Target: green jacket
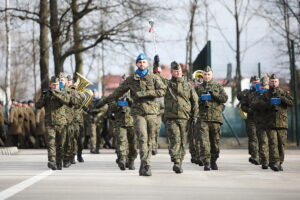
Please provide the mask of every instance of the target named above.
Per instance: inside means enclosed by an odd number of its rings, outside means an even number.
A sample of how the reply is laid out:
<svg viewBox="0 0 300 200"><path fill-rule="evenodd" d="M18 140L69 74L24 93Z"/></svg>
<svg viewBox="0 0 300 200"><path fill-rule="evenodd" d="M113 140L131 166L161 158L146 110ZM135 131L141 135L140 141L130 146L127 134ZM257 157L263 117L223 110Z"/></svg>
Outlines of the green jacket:
<svg viewBox="0 0 300 200"><path fill-rule="evenodd" d="M271 105L270 114L271 117L269 121L268 126L270 128L282 128L287 129L288 127L288 107L292 107L293 105L293 98L288 91L282 89L278 87L278 88L268 90L264 95L265 98L267 103L270 103L272 97L273 98L280 98L281 100L281 104L277 105Z"/></svg>
<svg viewBox="0 0 300 200"><path fill-rule="evenodd" d="M163 97L165 93L166 87L162 82L160 78L157 76L148 72L148 74L143 78L136 74L130 76L110 95L97 103L97 107L100 107L109 102L115 101L124 94L129 91L133 102L131 111L133 116L138 115L159 115L159 109L156 98Z"/></svg>
<svg viewBox="0 0 300 200"><path fill-rule="evenodd" d="M173 77L168 83L166 92L165 97L165 111L164 115L165 119L186 119L188 120L192 118L193 119L197 119L199 114L198 98L197 94L192 86L184 80L184 77L179 78L175 78Z"/></svg>
<svg viewBox="0 0 300 200"><path fill-rule="evenodd" d="M224 102L225 104L228 99L228 97L222 86L216 82L212 80L211 81L202 83L202 84L197 86L195 89L197 94L198 94L199 100L199 109L200 119L201 121L210 122L215 122L220 123L222 124L224 120L222 114L223 110L224 111L225 107ZM203 94L207 94L207 90L211 91L211 96L213 98L209 101L202 101L201 99L201 95Z"/></svg>
<svg viewBox="0 0 300 200"><path fill-rule="evenodd" d="M237 95L238 100L240 101L241 107L242 110L247 113L247 120L254 120L253 116L254 114L251 108L250 107L251 101L252 103L253 98L255 95L256 90L254 89L246 89L242 91Z"/></svg>
<svg viewBox="0 0 300 200"><path fill-rule="evenodd" d="M129 105L127 106L122 106L118 105L117 101L115 101L109 104L109 110L110 114L114 116L114 124L115 126L124 127L131 127L134 125L133 122L133 118L131 114L132 99L128 97L128 98L125 99L127 100ZM122 100L125 98L121 97L123 98L119 98L118 100Z"/></svg>

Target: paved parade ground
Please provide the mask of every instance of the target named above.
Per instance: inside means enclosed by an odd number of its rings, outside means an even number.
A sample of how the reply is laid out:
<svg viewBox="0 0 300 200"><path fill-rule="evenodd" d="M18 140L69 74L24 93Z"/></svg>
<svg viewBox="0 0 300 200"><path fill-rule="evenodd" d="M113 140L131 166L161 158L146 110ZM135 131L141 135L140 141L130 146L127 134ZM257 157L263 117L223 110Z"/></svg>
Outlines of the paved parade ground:
<svg viewBox="0 0 300 200"><path fill-rule="evenodd" d="M50 171L46 166L47 161L46 150L20 150L16 155L4 156L0 156L0 200L4 199L35 200L66 199L79 200L101 199L106 200L121 199L125 200L164 199L181 199L186 200L191 199L195 200L200 199L206 200L215 199L245 199L284 200L291 199L300 200L300 150L286 150L286 159L283 172L274 172L270 170L263 170L258 166L251 165L248 161L247 149L227 149L221 151L221 157L219 160L219 171L203 171L203 168L190 163L190 155L188 154L183 165L184 174L175 174L172 170L172 165L167 149L160 149L159 154L152 158L152 177L142 177L138 176L139 159L137 159L136 166L137 169L133 171L120 171L115 162L116 156L113 150L101 150L101 154L91 154L85 149L84 154L85 163L79 163L61 171Z"/></svg>

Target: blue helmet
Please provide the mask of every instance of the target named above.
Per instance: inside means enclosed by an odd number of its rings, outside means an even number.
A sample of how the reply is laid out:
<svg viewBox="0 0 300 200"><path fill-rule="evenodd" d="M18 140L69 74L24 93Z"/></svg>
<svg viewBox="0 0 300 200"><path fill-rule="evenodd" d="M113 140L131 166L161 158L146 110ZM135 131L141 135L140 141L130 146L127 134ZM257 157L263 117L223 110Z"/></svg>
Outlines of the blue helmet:
<svg viewBox="0 0 300 200"><path fill-rule="evenodd" d="M147 55L143 53L140 53L136 59L136 64L139 60L143 60L147 59Z"/></svg>

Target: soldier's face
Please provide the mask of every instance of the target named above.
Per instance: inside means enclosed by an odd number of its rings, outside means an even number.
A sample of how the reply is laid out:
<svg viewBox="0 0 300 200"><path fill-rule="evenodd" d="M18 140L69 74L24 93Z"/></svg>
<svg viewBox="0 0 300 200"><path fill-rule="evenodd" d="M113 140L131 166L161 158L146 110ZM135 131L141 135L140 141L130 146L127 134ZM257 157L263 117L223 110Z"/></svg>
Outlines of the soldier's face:
<svg viewBox="0 0 300 200"><path fill-rule="evenodd" d="M270 83L269 81L270 88L275 88L279 86L279 79L270 79Z"/></svg>
<svg viewBox="0 0 300 200"><path fill-rule="evenodd" d="M182 76L182 69L180 68L177 70L171 70L172 77L177 78L183 77Z"/></svg>
<svg viewBox="0 0 300 200"><path fill-rule="evenodd" d="M258 81L252 81L251 83L253 88L256 88L256 84L261 83Z"/></svg>
<svg viewBox="0 0 300 200"><path fill-rule="evenodd" d="M148 61L146 60L139 60L136 64L136 65L140 70L144 70L148 68Z"/></svg>
<svg viewBox="0 0 300 200"><path fill-rule="evenodd" d="M73 83L73 81L67 81L67 86L71 86Z"/></svg>
<svg viewBox="0 0 300 200"><path fill-rule="evenodd" d="M212 71L208 71L210 72L204 72L203 75L203 79L207 82L211 80L212 80L213 76L213 75Z"/></svg>

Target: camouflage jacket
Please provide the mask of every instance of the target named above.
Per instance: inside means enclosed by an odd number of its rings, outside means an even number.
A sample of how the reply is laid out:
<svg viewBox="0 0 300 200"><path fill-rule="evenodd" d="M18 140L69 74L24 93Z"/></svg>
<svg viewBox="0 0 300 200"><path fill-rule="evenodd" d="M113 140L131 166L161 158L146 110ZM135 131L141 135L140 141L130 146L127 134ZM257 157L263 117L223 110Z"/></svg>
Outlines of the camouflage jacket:
<svg viewBox="0 0 300 200"><path fill-rule="evenodd" d="M200 119L201 121L212 122L217 122L222 124L224 120L222 114L223 110L224 111L225 107L224 102L225 104L228 99L228 97L222 86L216 82L212 80L211 81L202 83L195 88L197 95L198 93L199 101L199 109ZM211 90L211 98L213 98L209 101L202 101L201 99L201 95L203 94L207 94L207 90Z"/></svg>
<svg viewBox="0 0 300 200"><path fill-rule="evenodd" d="M157 102L157 98L164 96L166 88L166 86L162 83L161 79L157 76L148 72L148 74L143 78L136 74L131 75L109 96L105 98L97 103L97 107L101 107L105 104L116 100L129 90L132 98L133 99L132 110L132 116L139 115L159 115L159 108Z"/></svg>
<svg viewBox="0 0 300 200"><path fill-rule="evenodd" d="M255 91L253 94L252 99L250 106L250 108L253 112L253 118L255 122L256 126L260 127L261 128L266 129L271 116L270 117L271 111L271 105L267 101L264 94L266 93L260 94L260 92L259 91Z"/></svg>
<svg viewBox="0 0 300 200"><path fill-rule="evenodd" d="M48 90L45 94L43 94L36 104L36 108L40 109L45 106L45 122L46 126L50 126L57 125L62 126L67 125L66 115L65 106L63 105L67 105L69 104L69 100L65 95L67 94L54 95L55 92L53 91ZM64 92L59 92L62 93Z"/></svg>
<svg viewBox="0 0 300 200"><path fill-rule="evenodd" d="M288 127L288 107L292 107L293 105L293 98L288 91L284 90L280 88L275 88L274 90L270 90L264 93L265 100L270 104L271 100L271 98L279 98L281 99L281 103L277 105L271 105L270 113L270 117L268 125L269 128L282 128L287 129Z"/></svg>
<svg viewBox="0 0 300 200"><path fill-rule="evenodd" d="M253 112L251 108L250 107L251 101L252 101L256 91L255 89L246 89L242 91L237 95L238 100L240 101L241 107L242 110L247 113L247 120L254 120L253 117Z"/></svg>
<svg viewBox="0 0 300 200"><path fill-rule="evenodd" d="M90 123L96 123L98 124L103 122L105 117L107 117L108 107L108 105L106 105L100 108L95 108L96 103L98 102L98 99L93 99L93 100L89 105L89 110L90 110L86 117L89 118L86 120Z"/></svg>
<svg viewBox="0 0 300 200"><path fill-rule="evenodd" d="M199 114L198 98L197 94L192 86L184 80L184 77L179 78L175 78L173 77L169 82L167 86L167 88L165 96L165 111L164 115L165 119L197 119Z"/></svg>
<svg viewBox="0 0 300 200"><path fill-rule="evenodd" d="M127 98L128 106L122 106L118 105L117 101L113 102L109 104L109 114L114 117L113 118L114 122L114 126L125 127L132 127L133 125L133 118L131 114L132 99L128 97ZM125 98L120 98L117 100L122 100Z"/></svg>

